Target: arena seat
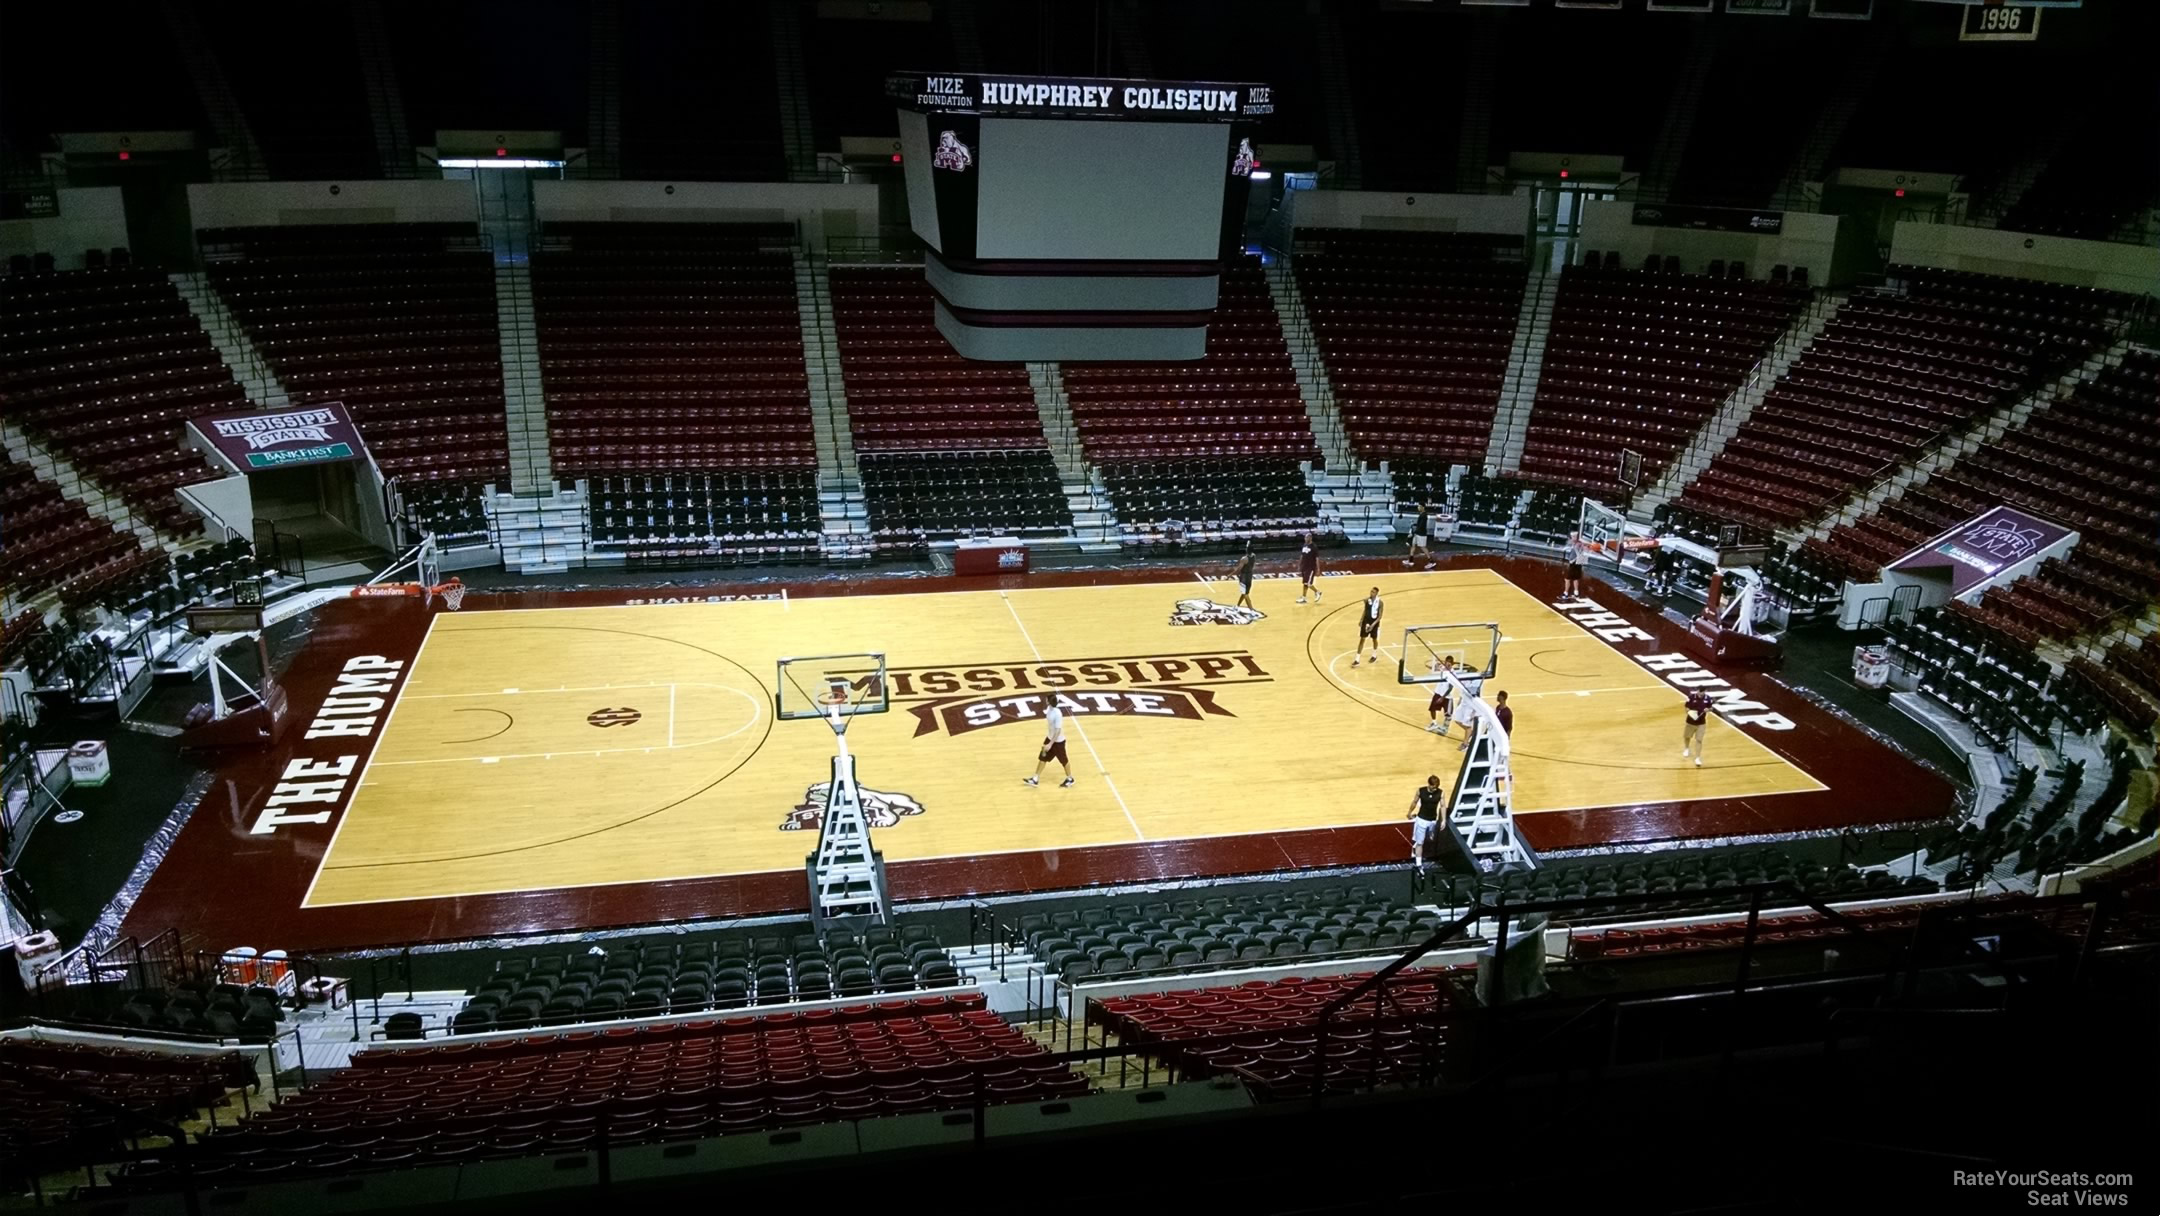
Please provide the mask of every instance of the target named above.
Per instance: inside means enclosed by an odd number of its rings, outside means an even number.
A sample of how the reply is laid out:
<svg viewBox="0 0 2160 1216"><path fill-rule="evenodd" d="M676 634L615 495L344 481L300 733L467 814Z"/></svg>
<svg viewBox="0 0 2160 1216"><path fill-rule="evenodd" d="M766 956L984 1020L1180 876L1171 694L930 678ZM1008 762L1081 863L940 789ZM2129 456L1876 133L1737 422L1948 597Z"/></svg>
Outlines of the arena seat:
<svg viewBox="0 0 2160 1216"><path fill-rule="evenodd" d="M1563 270L1519 470L1524 479L1579 487L1608 498L1625 496L1618 480L1618 451L1627 447L1643 454L1642 484L1652 483L1784 332L1807 297L1806 291L1774 282L1727 278L1719 261L1704 275L1670 276L1572 266Z"/></svg>
<svg viewBox="0 0 2160 1216"><path fill-rule="evenodd" d="M131 563L144 551L138 539L89 514L81 505L63 496L58 487L0 453L0 518L6 519L6 545L0 549L0 581L11 600L26 602L42 592L88 578L116 563Z"/></svg>
<svg viewBox="0 0 2160 1216"><path fill-rule="evenodd" d="M1519 240L1476 234L1433 234L1372 230L1300 229L1294 270L1352 447L1363 461L1424 462L1440 467L1483 463L1525 284Z"/></svg>
<svg viewBox="0 0 2160 1216"><path fill-rule="evenodd" d="M729 942L648 945L625 957L579 954L504 961L452 1019L458 1032L512 1029L647 1014L739 1009L751 1006L956 986L962 982L947 952L926 927L874 927L858 937L751 937Z"/></svg>
<svg viewBox="0 0 2160 1216"><path fill-rule="evenodd" d="M1048 447L1026 365L962 359L935 327L934 295L915 266L839 266L828 273L852 437L873 535L873 553L885 556L920 556L927 541L949 540L975 532L1035 537L1068 535L1072 524L1058 467Z"/></svg>
<svg viewBox="0 0 2160 1216"><path fill-rule="evenodd" d="M160 529L183 537L201 532L202 518L175 497L176 488L217 476L203 458L181 445L182 427L191 416L246 408L244 394L170 280L150 270L108 269L8 276L0 285L0 396L10 417Z"/></svg>
<svg viewBox="0 0 2160 1216"><path fill-rule="evenodd" d="M1152 364L1095 363L1063 365L1063 375L1082 449L1109 491L1128 545L1152 546L1178 533L1190 541L1206 533L1235 546L1250 541L1287 544L1318 527L1318 516L1299 464L1320 457L1269 289L1257 259L1241 258L1226 266L1203 360Z"/></svg>
<svg viewBox="0 0 2160 1216"><path fill-rule="evenodd" d="M535 313L557 473L575 477L631 472L712 472L740 469L814 468L816 463L793 264L787 242L764 225L644 223L552 223L543 230L541 249L532 259Z"/></svg>
<svg viewBox="0 0 2160 1216"><path fill-rule="evenodd" d="M295 405L342 400L386 477L404 481L503 482L508 475L505 409L492 259L470 223L412 223L209 229L198 233L211 282L276 371Z"/></svg>
<svg viewBox="0 0 2160 1216"><path fill-rule="evenodd" d="M1375 977L1371 971L1326 977L1252 981L1231 987L1192 989L1089 1001L1085 1018L1126 1044L1156 1056L1185 1076L1235 1075L1244 1079L1257 1098L1270 1099L1312 1094L1315 1077L1329 1090L1367 1087L1435 1075L1445 1048L1445 1027L1429 1019L1434 1012L1455 1005L1456 968L1408 969L1374 986L1373 995L1340 1008L1329 1026L1323 1045L1314 1019L1327 1004Z"/></svg>
<svg viewBox="0 0 2160 1216"><path fill-rule="evenodd" d="M1882 566L1964 519L2001 503L2077 528L2081 539L2066 559L2054 560L2008 587L1990 589L1981 606L1984 613L2005 615L2047 636L2073 637L2149 600L2160 581L2160 491L2151 478L2160 465L2160 435L2150 425L2160 398L2160 355L2134 349L2115 365L2000 438L1980 446L1872 513L1805 546L1854 581L1872 581Z"/></svg>
<svg viewBox="0 0 2160 1216"><path fill-rule="evenodd" d="M196 1168L227 1163L280 1174L460 1162L535 1153L698 1137L969 1106L1072 1096L1087 1092L1089 1084L969 992L888 1004L827 1007L792 1013L358 1053L350 1066L238 1126L198 1140ZM159 1171L120 1183L158 1184Z"/></svg>
<svg viewBox="0 0 2160 1216"><path fill-rule="evenodd" d="M1124 905L1021 916L1013 934L1051 972L1067 980L1132 973L1165 974L1247 964L1275 958L1396 952L1441 926L1438 917L1367 890L1324 889L1277 896L1224 897Z"/></svg>
<svg viewBox="0 0 2160 1216"><path fill-rule="evenodd" d="M11 1156L24 1153L39 1158L41 1170L58 1170L79 1161L115 1159L140 1135L140 1127L120 1116L178 1123L206 1107L224 1102L229 1091L255 1088L257 1081L252 1052L229 1052L181 1054L27 1038L0 1038L0 1142ZM54 1093L31 1080L64 1087L70 1097Z"/></svg>
<svg viewBox="0 0 2160 1216"><path fill-rule="evenodd" d="M2031 389L2105 339L2108 325L2126 301L2114 293L1964 272L1892 267L1893 288L1852 296L1771 390L1724 449L1682 493L1682 502L1705 513L1769 530L1815 517L2008 399Z"/></svg>

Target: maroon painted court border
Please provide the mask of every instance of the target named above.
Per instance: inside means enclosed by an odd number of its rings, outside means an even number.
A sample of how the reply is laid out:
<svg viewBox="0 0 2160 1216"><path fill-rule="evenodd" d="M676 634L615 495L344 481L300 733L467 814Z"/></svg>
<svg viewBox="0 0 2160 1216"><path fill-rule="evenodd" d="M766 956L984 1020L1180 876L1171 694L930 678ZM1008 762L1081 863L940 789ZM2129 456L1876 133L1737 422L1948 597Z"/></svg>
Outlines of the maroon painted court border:
<svg viewBox="0 0 2160 1216"><path fill-rule="evenodd" d="M175 926L197 948L244 946L307 953L804 912L808 903L801 869L747 875L315 908L299 906L333 835L336 820L256 836L249 829L289 755L284 749L223 758L212 785L125 919L121 930L141 940ZM1520 829L1540 851L1689 839L1780 834L1939 819L1951 811L1956 793L1948 781L1765 674L1721 669L1717 674L1797 724L1792 731L1750 734L1830 787L1821 791L1526 815ZM888 872L896 901L922 901L1397 862L1408 852L1407 824L1384 824L894 863ZM346 657L364 653L414 659L427 630L428 612L417 599L335 600L319 610L314 634L282 678L299 714L320 703ZM787 585L789 597L1172 582L1191 576L1189 566L1162 566L974 577L854 576ZM775 594L774 583L694 588L471 591L463 611L603 605ZM1491 568L1548 604L1559 590L1559 567L1550 561L1472 554L1445 557L1442 568ZM1683 628L1617 589L1590 580L1592 599L1656 637L1661 651L1679 652ZM1332 567L1361 574L1398 572L1394 562L1363 558Z"/></svg>

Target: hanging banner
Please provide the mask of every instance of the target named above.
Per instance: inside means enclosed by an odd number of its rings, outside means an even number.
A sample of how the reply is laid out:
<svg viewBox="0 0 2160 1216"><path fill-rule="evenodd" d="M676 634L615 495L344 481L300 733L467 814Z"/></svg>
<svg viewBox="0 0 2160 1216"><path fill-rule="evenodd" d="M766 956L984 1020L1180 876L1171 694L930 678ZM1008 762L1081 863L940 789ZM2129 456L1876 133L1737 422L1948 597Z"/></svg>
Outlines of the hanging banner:
<svg viewBox="0 0 2160 1216"><path fill-rule="evenodd" d="M327 402L301 409L270 413L246 413L193 419L188 425L236 471L247 472L356 459L367 449L341 402Z"/></svg>

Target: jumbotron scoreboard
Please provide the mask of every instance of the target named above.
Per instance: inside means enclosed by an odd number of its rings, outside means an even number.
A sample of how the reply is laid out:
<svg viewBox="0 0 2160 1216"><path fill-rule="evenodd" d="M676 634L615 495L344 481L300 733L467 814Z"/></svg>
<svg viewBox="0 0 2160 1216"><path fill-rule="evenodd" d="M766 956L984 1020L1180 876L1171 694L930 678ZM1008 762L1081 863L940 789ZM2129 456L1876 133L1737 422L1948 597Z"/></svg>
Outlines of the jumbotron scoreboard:
<svg viewBox="0 0 2160 1216"><path fill-rule="evenodd" d="M1238 244L1250 184L1256 124L1273 112L1272 88L1262 84L909 73L888 76L887 96L896 106L913 231L929 246L925 275L937 296L937 325L962 355L987 360L1188 360L1204 356L1207 324L1216 305L1221 261Z"/></svg>

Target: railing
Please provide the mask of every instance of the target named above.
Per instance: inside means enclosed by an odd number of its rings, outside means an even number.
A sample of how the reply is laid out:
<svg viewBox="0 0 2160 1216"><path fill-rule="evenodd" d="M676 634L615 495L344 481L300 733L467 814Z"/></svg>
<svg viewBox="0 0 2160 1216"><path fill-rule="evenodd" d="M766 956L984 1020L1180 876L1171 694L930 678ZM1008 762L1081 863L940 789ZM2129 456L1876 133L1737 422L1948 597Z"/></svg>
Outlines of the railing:
<svg viewBox="0 0 2160 1216"><path fill-rule="evenodd" d="M1880 957L1842 973L1760 976L1754 971L1755 921L1775 883L1750 886L1749 933L1735 956L1731 978L1685 991L1578 997L1481 1006L1458 981L1440 980L1431 1010L1391 1010L1381 978L1396 974L1433 943L1412 947L1391 968L1333 1002L1308 1025L1294 1022L1190 1038L1161 1036L1128 1025L1115 1044L1089 1035L1083 1045L1049 1055L1068 1070L1092 1068L1121 1088L1210 1079L1244 1079L1261 1097L1309 1102L1314 1111L1386 1083L1472 1095L1515 1078L1546 1075L1562 1086L1616 1064L1713 1060L1722 1075L1743 1043L1817 1044L1826 1055L1845 1049L1856 1030L1892 1023L1990 1022L2008 1008L1971 985L1920 984L1923 970L1944 975L2006 973L2027 978L2055 975L2070 988L2082 985L2097 959L2126 952L2151 953L2160 942L2141 936L2127 944L2101 945L2123 896L2115 890L2068 897L1929 906L1902 945L1886 933L1868 939L1883 946ZM190 1206L198 1201L200 1170L211 1157L183 1134L88 1096L85 1106L172 1141L172 1148L117 1154L125 1162L159 1161L167 1189L182 1190ZM969 1126L978 1150L986 1142L991 1072L1006 1067L1004 1058L951 1065L970 1074L969 1096L944 1108L947 1126ZM595 1107L596 1137L562 1168L592 1171L581 1180L610 1186L613 1151L635 1142L617 1134L613 1110ZM1433 937L1486 918L1504 924L1511 918L1582 906L1626 905L1637 896L1473 907ZM1298 1040L1288 1072L1208 1060L1216 1051ZM1010 964L994 910L979 904L970 909L971 938L988 933L993 967ZM1964 1007L1923 1008L1901 1003L1920 994L1954 990L1977 993ZM1379 1067L1379 1031L1409 1049L1396 1051L1385 1079ZM1353 1031L1336 1016L1369 997L1375 1002ZM758 1133L785 1144L801 1132L768 1125ZM1838 922L1858 926L1803 895L1800 900ZM1712 1034L1702 1034L1705 1015L1720 1015ZM1999 940L1993 952L1974 943L1991 935ZM1505 967L1504 952L1487 966Z"/></svg>

